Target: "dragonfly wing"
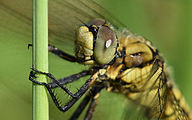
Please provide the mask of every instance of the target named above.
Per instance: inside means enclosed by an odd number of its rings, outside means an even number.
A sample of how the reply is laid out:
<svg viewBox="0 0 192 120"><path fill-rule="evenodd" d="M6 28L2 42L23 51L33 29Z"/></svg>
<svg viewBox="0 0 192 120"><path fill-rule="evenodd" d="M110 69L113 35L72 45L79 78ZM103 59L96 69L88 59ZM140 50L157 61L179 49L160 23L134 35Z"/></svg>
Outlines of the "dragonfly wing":
<svg viewBox="0 0 192 120"><path fill-rule="evenodd" d="M113 23L120 27L121 26L126 26L122 23L106 10L99 5L95 2L91 0L70 0L72 1L64 0L58 0L52 1L50 0L49 3L49 41L50 43L55 45L55 44L60 46L68 44L72 46L73 45L76 38L75 37L75 31L77 28L78 27L95 18L102 18L106 20L110 20Z"/></svg>
<svg viewBox="0 0 192 120"><path fill-rule="evenodd" d="M30 56L31 52L27 52L27 44L32 43L32 0L19 0L15 1L9 0L0 0L0 14L1 18L0 23L0 30L1 42L6 43L9 41L9 43L6 48L9 48L14 51L18 50L21 56L14 54L5 54L8 56L15 56L13 64L17 65L17 67L13 66L10 69L15 71L16 68L20 74L17 74L11 78L7 74L11 73L7 73L5 78L9 77L9 79L1 79L1 85L7 88L12 94L9 94L9 96L17 96L23 106L30 106L26 109L30 111L32 101L31 100L31 93L30 95L31 88L31 84L27 79L27 73L22 73L25 68L27 72L31 66L31 60ZM95 2L90 0L49 0L49 27L48 25L49 33L49 43L58 47L64 50L69 50L66 52L72 53L74 48L73 47L74 43L75 31L77 27L81 24L85 23L91 19L96 18L110 18L110 14ZM63 118L63 114L57 109L53 103L54 106L51 107L54 112L50 112L50 119L59 119ZM21 62L19 63L15 63L23 60L26 62L23 66L19 66ZM74 65L77 71L80 67L76 67L78 65ZM20 79L13 80L13 78L17 78L18 75ZM23 87L28 86L24 92ZM3 87L0 87L5 90L1 91L6 91ZM3 69L1 70L4 72L6 71ZM18 103L17 99L14 100ZM63 75L68 73L62 73ZM18 73L17 71L13 73ZM13 44L15 45L8 45Z"/></svg>

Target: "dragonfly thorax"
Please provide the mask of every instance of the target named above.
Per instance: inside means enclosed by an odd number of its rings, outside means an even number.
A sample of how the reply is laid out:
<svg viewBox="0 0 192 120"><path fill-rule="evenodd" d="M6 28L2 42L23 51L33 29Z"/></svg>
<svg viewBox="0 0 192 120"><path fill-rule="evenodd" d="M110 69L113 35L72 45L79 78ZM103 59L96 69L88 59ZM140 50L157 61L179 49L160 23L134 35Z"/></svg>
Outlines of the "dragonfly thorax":
<svg viewBox="0 0 192 120"><path fill-rule="evenodd" d="M79 27L76 32L76 56L83 64L88 65L94 65L96 64L101 65L106 64L112 60L116 52L117 46L117 40L116 35L112 29L108 26L104 20L100 19L95 19L88 22L88 23L84 25Z"/></svg>

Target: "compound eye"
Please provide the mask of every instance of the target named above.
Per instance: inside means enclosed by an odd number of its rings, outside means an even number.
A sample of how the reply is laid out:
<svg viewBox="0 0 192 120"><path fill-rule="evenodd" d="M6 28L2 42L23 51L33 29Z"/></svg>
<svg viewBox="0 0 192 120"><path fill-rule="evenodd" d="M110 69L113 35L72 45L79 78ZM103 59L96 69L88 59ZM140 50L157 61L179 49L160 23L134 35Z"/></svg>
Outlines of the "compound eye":
<svg viewBox="0 0 192 120"><path fill-rule="evenodd" d="M97 37L94 48L94 57L97 63L100 64L105 64L111 61L116 51L117 45L117 39L115 33L108 27L103 26L99 28L97 35Z"/></svg>
<svg viewBox="0 0 192 120"><path fill-rule="evenodd" d="M105 24L105 20L97 18L98 19L94 19L90 21L85 25L89 26L93 25L97 26L101 26Z"/></svg>

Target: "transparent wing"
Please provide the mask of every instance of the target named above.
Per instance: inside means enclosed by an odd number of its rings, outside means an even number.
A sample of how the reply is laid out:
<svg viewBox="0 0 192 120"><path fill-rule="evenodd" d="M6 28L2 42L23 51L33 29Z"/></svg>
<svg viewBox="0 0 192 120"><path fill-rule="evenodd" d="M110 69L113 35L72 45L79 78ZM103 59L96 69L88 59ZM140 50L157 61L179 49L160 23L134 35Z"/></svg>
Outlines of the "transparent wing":
<svg viewBox="0 0 192 120"><path fill-rule="evenodd" d="M27 119L31 114L31 84L32 83L27 80L31 65L31 50L27 50L27 44L32 43L32 0L19 0L15 1L9 0L0 0L0 19L1 17L0 26L0 38L2 45L7 47L1 47L1 53L6 59L2 59L1 68L7 68L5 69L1 69L2 78L1 83L1 88L3 93L13 97L14 101L8 101L6 99L13 100L7 97L2 97L2 104L8 104L13 105L9 103L11 103L19 105L13 109L12 109L16 114L21 108L23 112L18 113L18 116L23 116L19 114L26 112L26 115L22 118ZM73 54L74 44L74 37L76 28L83 23L80 21L86 22L94 18L113 18L110 13L109 13L96 3L90 0L74 0L70 1L66 0L49 0L49 43L58 47L67 52ZM67 76L71 74L77 73L84 69L76 64L69 65L62 60L59 62L55 62L55 55L52 63L52 55L50 55L50 72L56 70L52 67L55 65L62 67L56 69L77 68L69 70L64 73L61 72L61 77ZM55 105L50 102L51 106L50 114L51 119L61 119L65 116L71 116L66 114L65 115L56 108ZM114 17L113 22L119 23ZM20 105L26 106L23 109ZM9 62L10 59L15 62ZM71 111L72 111L76 108L74 107ZM73 113L69 111L68 114ZM56 71L56 76L58 76L57 73ZM24 87L26 90L24 91ZM9 119L10 115L7 119ZM13 50L9 51L6 50ZM15 71L17 72L10 72ZM2 115L4 111L3 110Z"/></svg>
<svg viewBox="0 0 192 120"><path fill-rule="evenodd" d="M31 43L32 35L32 4L31 0L19 0L15 1L9 0L0 0L0 39L3 44L1 45L7 45L1 49L1 56L5 56L9 58L1 63L2 67L5 63L6 66L0 68L8 68L0 70L1 76L1 82L0 86L3 91L1 91L6 97L2 97L1 103L4 103L5 107L9 107L12 108L14 104L15 111L19 111L19 108L22 108L21 105L26 107L15 116L25 116L20 113L26 113L26 116L29 117L27 110L31 110L31 94L28 92L31 91L31 83L27 79L29 71L25 71L31 67L31 52L28 52L27 48L27 44ZM74 0L70 1L60 0L49 0L49 43L54 45L68 52L72 53L73 47L74 36L75 28L81 23L78 19L86 23L88 20L96 17L109 19L113 24L119 27L120 26L125 26L99 5L95 2L90 0ZM53 108L54 113L50 112L52 119L61 119L68 114L63 115L63 113L55 112L59 110ZM111 106L111 98L107 103L103 104L101 102L100 106L105 105ZM82 68L77 66L75 64L73 67L77 69L76 74ZM66 70L63 74L67 75L72 74ZM6 52L8 48L17 52ZM65 67L70 68L72 67L72 65L69 66L65 65ZM101 111L101 117L105 115ZM17 41L23 40L22 44ZM24 60L27 61L26 63L20 62ZM59 66L61 65L59 64L51 62L55 65L56 64ZM9 120L10 115L5 117ZM26 89L24 93L23 91L24 87ZM25 57L21 57L24 53ZM10 59L13 59L11 64ZM6 76L3 75L6 71ZM6 110L1 111L6 113ZM115 95L112 93L111 97ZM173 27L169 27L167 24L167 27L171 28ZM61 69L65 69L62 66ZM25 87L29 85L29 88ZM2 117L5 114L1 114ZM117 110L116 106L114 109ZM118 104L117 102L113 104ZM167 22L166 17L164 16ZM159 20L157 23L159 24ZM141 28L141 26L138 27ZM14 72L19 71L20 72Z"/></svg>
<svg viewBox="0 0 192 120"><path fill-rule="evenodd" d="M83 24L82 22L86 23L87 22L92 19L97 18L103 18L107 20L110 20L118 26L124 26L124 25L108 12L92 0L74 0L70 1L66 0L57 0L55 1L49 1L49 40L51 44L53 40L54 41L57 42L56 44L59 45L74 44L75 36L75 30L76 30L78 26ZM52 43L55 44L54 42Z"/></svg>
<svg viewBox="0 0 192 120"><path fill-rule="evenodd" d="M78 26L94 18L103 18L107 20L111 20L111 22L117 26L125 26L111 14L100 6L95 2L91 0L70 0L72 1L64 0L49 0L49 13L48 11L49 17L49 28L48 26L49 32L49 40L50 44L63 45L70 44L74 45L75 35L75 31ZM1 9L0 13L2 17L0 24L2 28L8 29L17 33L20 34L26 35L31 37L32 33L32 1L26 1L20 0L12 2L11 0L6 1L2 0L1 2L0 0L0 9Z"/></svg>

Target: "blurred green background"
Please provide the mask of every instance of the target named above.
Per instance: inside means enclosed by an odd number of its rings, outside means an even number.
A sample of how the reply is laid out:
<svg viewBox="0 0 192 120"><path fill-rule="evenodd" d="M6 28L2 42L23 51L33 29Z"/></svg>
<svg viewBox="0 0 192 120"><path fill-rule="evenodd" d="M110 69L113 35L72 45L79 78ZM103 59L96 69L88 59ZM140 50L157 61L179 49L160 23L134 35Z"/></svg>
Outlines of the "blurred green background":
<svg viewBox="0 0 192 120"><path fill-rule="evenodd" d="M191 74L192 68L191 59L192 61L191 53L192 37L191 33L192 27L192 20L191 16L192 12L192 2L189 0L182 1L182 0L124 0L119 1L115 0L101 1L95 1L114 15L126 25L133 32L146 38L152 42L157 49L162 53L166 63L171 67L171 73L177 86L182 92L190 106L192 109L192 98L191 94L192 88L192 79ZM17 14L17 6L6 13L4 7L0 1L0 4L0 45L0 75L1 73L0 82L0 120L26 120L32 118L32 83L27 79L32 65L32 49L27 50L27 44L32 43L31 28L31 23L26 22L31 16L30 12L27 17L20 18L13 18L10 16ZM116 120L121 119L124 112L124 108L127 107L126 100L120 95L102 91L101 97L99 101L98 107L95 112L94 119ZM54 74L58 78L59 78L76 73L87 68L75 63L67 62L49 53L49 64L50 72ZM65 113L60 112L55 106L50 99L50 120L67 119L77 106L77 105L67 112ZM15 5L30 7L29 1ZM24 26L24 22L28 26L21 29L20 26ZM19 1L15 1L17 4ZM24 13L27 11L21 11Z"/></svg>

